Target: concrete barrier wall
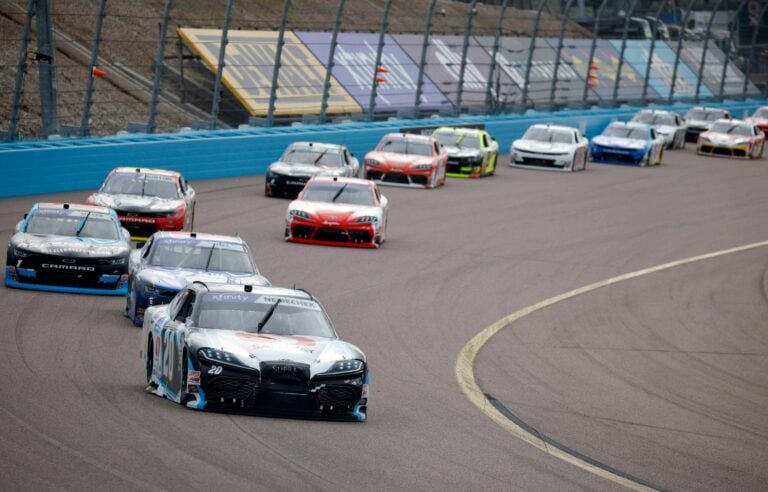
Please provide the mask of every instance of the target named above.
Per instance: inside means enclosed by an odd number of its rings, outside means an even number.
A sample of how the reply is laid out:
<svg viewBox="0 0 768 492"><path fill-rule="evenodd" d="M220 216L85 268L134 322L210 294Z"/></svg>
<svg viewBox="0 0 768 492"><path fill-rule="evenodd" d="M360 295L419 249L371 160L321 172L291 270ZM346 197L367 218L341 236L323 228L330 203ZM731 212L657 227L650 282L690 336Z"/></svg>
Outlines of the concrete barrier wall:
<svg viewBox="0 0 768 492"><path fill-rule="evenodd" d="M157 167L181 171L190 181L202 179L264 174L268 165L279 157L286 146L293 141L313 141L346 144L359 159L376 146L383 134L399 131L402 127L469 124L483 124L499 143L501 152L506 154L512 141L520 137L532 123L550 122L578 127L589 137L599 134L608 123L614 120L628 120L640 107L624 107L617 109L567 110L554 113L532 112L524 114L393 121L365 123L357 122L329 125L315 125L155 135L130 135L113 137L20 142L0 144L0 174L3 184L0 188L0 198L7 197L80 190L92 190L98 188L109 171L118 166ZM768 101L743 101L713 105L731 110L736 117L744 117ZM685 113L690 105L653 106Z"/></svg>

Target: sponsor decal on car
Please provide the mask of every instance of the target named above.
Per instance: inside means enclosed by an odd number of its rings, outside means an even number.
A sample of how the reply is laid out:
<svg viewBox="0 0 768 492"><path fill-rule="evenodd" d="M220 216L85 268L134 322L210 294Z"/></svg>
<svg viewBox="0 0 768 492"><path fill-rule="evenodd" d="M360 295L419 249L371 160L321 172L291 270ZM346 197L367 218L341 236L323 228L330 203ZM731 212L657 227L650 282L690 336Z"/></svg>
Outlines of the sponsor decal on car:
<svg viewBox="0 0 768 492"><path fill-rule="evenodd" d="M189 385L196 385L200 384L201 379L201 375L200 371L192 370L193 371L189 371L187 377L187 381Z"/></svg>

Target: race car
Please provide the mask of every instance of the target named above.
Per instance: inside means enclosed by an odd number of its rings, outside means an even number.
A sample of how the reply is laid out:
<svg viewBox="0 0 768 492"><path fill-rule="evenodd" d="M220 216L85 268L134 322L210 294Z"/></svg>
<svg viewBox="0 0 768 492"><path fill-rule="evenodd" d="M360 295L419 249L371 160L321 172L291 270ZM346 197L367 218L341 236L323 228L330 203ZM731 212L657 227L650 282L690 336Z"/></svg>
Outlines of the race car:
<svg viewBox="0 0 768 492"><path fill-rule="evenodd" d="M271 164L268 169L265 178L265 195L295 198L310 178L316 176L358 177L360 166L358 161L348 150L346 146L342 145L307 142L295 142L288 146L278 161Z"/></svg>
<svg viewBox="0 0 768 492"><path fill-rule="evenodd" d="M445 184L448 155L446 150L434 137L412 134L391 133L384 136L379 143L374 151L369 152L365 157L363 167L363 177L381 184L433 189Z"/></svg>
<svg viewBox="0 0 768 492"><path fill-rule="evenodd" d="M606 127L601 135L593 138L589 148L593 162L605 162L619 164L633 164L642 166L661 165L665 140L649 125L638 123L612 122Z"/></svg>
<svg viewBox="0 0 768 492"><path fill-rule="evenodd" d="M160 230L168 231L193 230L196 197L194 190L179 172L156 169L119 167L110 172L98 192L87 198L88 203L112 208L116 211L123 226L129 231L133 240L144 241L154 232Z"/></svg>
<svg viewBox="0 0 768 492"><path fill-rule="evenodd" d="M261 275L246 243L238 237L191 232L170 232L158 231L151 236L143 247L132 252L129 259L128 295L126 301L125 315L131 319L136 326L141 326L146 308L151 305L166 304L184 287L191 281L200 280L207 282L260 285L270 285L269 281Z"/></svg>
<svg viewBox="0 0 768 492"><path fill-rule="evenodd" d="M581 133L578 129L565 126L546 124L535 124L528 128L522 138L514 141L510 148L510 166L514 167L553 170L572 171L585 170L587 161L589 141Z"/></svg>
<svg viewBox="0 0 768 492"><path fill-rule="evenodd" d="M697 142L700 133L708 130L717 119L733 119L731 113L725 109L696 106L689 109L685 116L687 128L686 133L686 141L691 142Z"/></svg>
<svg viewBox="0 0 768 492"><path fill-rule="evenodd" d="M309 181L297 199L289 204L286 214L285 240L293 242L368 248L379 248L385 240L388 217L388 199L380 193L378 186L372 181L355 178L341 178L315 177Z"/></svg>
<svg viewBox="0 0 768 492"><path fill-rule="evenodd" d="M245 285L211 284L195 281L177 294L169 305L153 306L147 309L141 337L140 354L146 373L147 391L193 409L213 409L234 412L358 421L366 421L369 377L367 360L363 352L355 346L339 339L322 304L305 290Z"/></svg>
<svg viewBox="0 0 768 492"><path fill-rule="evenodd" d="M653 127L657 133L665 139L665 149L680 149L685 148L687 125L678 113L670 111L651 109L645 109L637 112L629 122L647 124Z"/></svg>
<svg viewBox="0 0 768 492"><path fill-rule="evenodd" d="M758 126L762 132L768 132L768 106L761 106L755 111L751 117L744 120Z"/></svg>
<svg viewBox="0 0 768 492"><path fill-rule="evenodd" d="M498 158L499 144L484 130L480 129L456 127L439 127L432 134L447 151L447 166L446 175L450 177L467 178L477 178L494 174Z"/></svg>
<svg viewBox="0 0 768 492"><path fill-rule="evenodd" d="M127 289L128 259L131 247L128 231L122 228L115 212L108 208L96 206L64 203L36 203L17 225L8 245L5 278L5 285L9 287L59 292L70 292L87 294L124 295Z"/></svg>
<svg viewBox="0 0 768 492"><path fill-rule="evenodd" d="M697 147L697 154L704 155L711 155L757 159L763 157L766 135L754 123L733 119L722 119L715 122L708 131L701 133Z"/></svg>

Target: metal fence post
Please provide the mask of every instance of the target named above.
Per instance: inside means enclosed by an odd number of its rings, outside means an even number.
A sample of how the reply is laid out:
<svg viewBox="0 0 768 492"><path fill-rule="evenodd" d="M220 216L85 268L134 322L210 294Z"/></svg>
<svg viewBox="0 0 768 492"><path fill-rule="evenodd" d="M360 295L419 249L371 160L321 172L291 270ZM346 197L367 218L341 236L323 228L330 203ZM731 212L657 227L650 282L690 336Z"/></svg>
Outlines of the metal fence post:
<svg viewBox="0 0 768 492"><path fill-rule="evenodd" d="M656 23L654 24L653 37L652 37L648 55L642 97L642 101L645 105L647 102L647 93L649 85L650 76L656 40L658 38L660 17L669 0L662 0L656 13L655 19L657 19Z"/></svg>
<svg viewBox="0 0 768 492"><path fill-rule="evenodd" d="M53 31L53 23L51 7L51 0L36 0L37 42L37 52L36 57L38 61L42 127L42 134L46 136L59 132L55 55L55 51Z"/></svg>
<svg viewBox="0 0 768 492"><path fill-rule="evenodd" d="M718 99L722 101L724 98L724 87L727 74L727 69L731 53L734 47L734 40L736 29L735 23L738 22L738 18L742 10L746 5L749 0L741 0L741 1L734 17L734 24L730 30L728 45L728 53L725 53L725 56L719 90Z"/></svg>
<svg viewBox="0 0 768 492"><path fill-rule="evenodd" d="M708 47L710 39L712 26L715 16L719 9L722 2L722 0L717 0L707 24L707 30L703 42L702 55L699 68L696 87L694 100L698 103L700 99L700 91Z"/></svg>
<svg viewBox="0 0 768 492"><path fill-rule="evenodd" d="M683 42L683 33L688 19L695 2L695 0L690 0L689 6L683 18L678 42L671 83L668 100L670 104L673 101L680 58L681 50Z"/></svg>
<svg viewBox="0 0 768 492"><path fill-rule="evenodd" d="M613 100L614 104L617 103L618 97L618 93L621 77L621 73L623 66L625 52L630 19L636 8L639 0L633 0L628 13L626 14L624 26L624 32L622 36L621 46L618 60L618 64L616 74L616 78L614 82L613 93Z"/></svg>
<svg viewBox="0 0 768 492"><path fill-rule="evenodd" d="M418 117L420 109L421 99L423 88L423 82L426 63L426 58L428 49L430 32L432 24L433 12L436 4L436 0L431 0L428 11L426 16L422 49L419 66L419 70L416 89L414 107L414 116Z"/></svg>
<svg viewBox="0 0 768 492"><path fill-rule="evenodd" d="M27 70L27 51L30 40L30 35L32 19L34 15L34 0L28 0L25 21L23 28L21 45L19 52L16 77L15 81L14 94L8 133L8 138L12 141L17 139L17 128L19 119L19 115L23 94L24 77Z"/></svg>
<svg viewBox="0 0 768 492"><path fill-rule="evenodd" d="M593 27L592 40L589 57L586 62L587 64L587 69L584 88L583 91L582 103L586 108L590 81L591 68L593 64L593 60L596 49L598 31L601 14L606 5L608 0L602 0L602 1L595 15L595 22Z"/></svg>
<svg viewBox="0 0 768 492"><path fill-rule="evenodd" d="M497 24L492 51L491 58L487 80L488 81L486 91L486 104L487 112L491 113L493 105L493 78L497 63L496 59L498 54L501 34L503 30L503 23L506 12L508 6L509 0L504 0L501 7L500 16ZM500 95L497 91L496 96L497 103Z"/></svg>
<svg viewBox="0 0 768 492"><path fill-rule="evenodd" d="M537 38L541 16L544 6L547 4L548 0L540 0L536 15L532 33L525 73L521 99L521 105L523 112L527 107L527 102L529 87L531 66L533 61L533 55L535 48L535 43Z"/></svg>
<svg viewBox="0 0 768 492"><path fill-rule="evenodd" d="M768 9L768 2L766 2L761 9L754 26L751 41L751 50L743 84L742 99L746 99L749 79L752 73L754 62L758 34L760 29L760 23Z"/></svg>
<svg viewBox="0 0 768 492"><path fill-rule="evenodd" d="M319 118L319 122L321 123L325 122L326 114L328 103L334 61L335 53L337 45L337 38L344 6L346 0L339 0L336 13L329 49L329 54L323 88Z"/></svg>
<svg viewBox="0 0 768 492"><path fill-rule="evenodd" d="M561 22L560 31L558 39L558 45L556 51L554 66L554 71L550 91L550 101L549 99L550 108L554 108L556 95L556 87L558 80L558 74L561 61L561 54L563 47L563 42L566 28L566 24L569 18L570 11L574 0L568 0L564 8L563 15Z"/></svg>
<svg viewBox="0 0 768 492"><path fill-rule="evenodd" d="M281 63L282 50L284 43L284 36L289 8L290 6L290 0L284 0L277 42L272 79L267 115L267 126L273 126L274 122L274 116L276 99L277 95L279 76L279 71Z"/></svg>
<svg viewBox="0 0 768 492"><path fill-rule="evenodd" d="M216 128L219 115L219 111L221 96L222 75L225 64L225 60L226 48L228 44L228 31L231 18L231 11L234 0L227 0L225 11L225 15L220 44L217 68L211 113L212 119L212 129Z"/></svg>
<svg viewBox="0 0 768 492"><path fill-rule="evenodd" d="M167 38L167 26L170 15L170 11L172 4L172 0L165 0L165 4L163 13L163 17L161 21L160 34L153 82L149 116L147 128L148 133L154 133L156 129L156 119L160 85L164 64L164 55L165 45Z"/></svg>
<svg viewBox="0 0 768 492"><path fill-rule="evenodd" d="M464 78L466 67L467 54L469 45L469 37L471 33L473 18L476 12L477 0L472 0L469 7L465 29L465 33L463 43L457 91L456 102L456 110L457 114L461 114L461 106L464 87Z"/></svg>
<svg viewBox="0 0 768 492"><path fill-rule="evenodd" d="M385 4L382 20L374 66L368 114L368 119L373 122L377 94L379 67L380 67L385 39L388 28L388 20L393 0L387 0Z"/></svg>
<svg viewBox="0 0 768 492"><path fill-rule="evenodd" d="M89 122L92 103L92 98L94 87L94 69L98 62L98 55L102 37L103 22L106 12L106 4L107 0L101 0L98 13L93 45L91 53L83 113L82 118L80 132L81 136L88 136L90 132Z"/></svg>

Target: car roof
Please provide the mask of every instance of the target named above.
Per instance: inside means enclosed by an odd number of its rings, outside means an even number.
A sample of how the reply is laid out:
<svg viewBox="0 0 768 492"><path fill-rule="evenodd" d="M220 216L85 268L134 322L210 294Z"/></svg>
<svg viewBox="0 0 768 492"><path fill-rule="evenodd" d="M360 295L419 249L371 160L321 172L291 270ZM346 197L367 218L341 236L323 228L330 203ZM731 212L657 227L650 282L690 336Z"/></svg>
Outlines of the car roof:
<svg viewBox="0 0 768 492"><path fill-rule="evenodd" d="M621 122L617 121L612 123L608 126L614 127L621 126L619 127L634 128L639 129L648 130L652 128L650 125L642 123L634 122Z"/></svg>
<svg viewBox="0 0 768 492"><path fill-rule="evenodd" d="M110 215L115 215L114 211L111 208L100 206L84 204L59 203L51 202L40 202L35 204L33 207L39 210L54 210L67 209L72 211L87 212L93 212L102 213Z"/></svg>
<svg viewBox="0 0 768 492"><path fill-rule="evenodd" d="M241 244L245 243L243 239L238 236L231 236L207 233L195 232L169 231L158 231L153 234L154 240L159 240L168 238L173 239L194 239L210 241L227 242Z"/></svg>
<svg viewBox="0 0 768 492"><path fill-rule="evenodd" d="M311 178L308 182L333 182L354 184L361 185L372 188L375 184L372 180L350 177L340 177L320 176L316 176Z"/></svg>
<svg viewBox="0 0 768 492"><path fill-rule="evenodd" d="M132 174L145 174L163 176L174 177L178 177L181 175L179 172L175 171L160 169L151 168L131 167L120 167L113 169L112 173Z"/></svg>
<svg viewBox="0 0 768 492"><path fill-rule="evenodd" d="M425 135L405 133L389 133L384 136L381 140L388 139L400 139L417 141L421 141L431 143L435 140L431 135Z"/></svg>
<svg viewBox="0 0 768 492"><path fill-rule="evenodd" d="M730 124L733 126L746 126L751 127L755 125L751 123L740 119L733 119L721 118L716 120L715 119L714 123L725 123Z"/></svg>
<svg viewBox="0 0 768 492"><path fill-rule="evenodd" d="M538 124L534 124L529 128L542 128L554 130L563 131L573 132L579 130L576 128L563 125L547 124L540 123Z"/></svg>
<svg viewBox="0 0 768 492"><path fill-rule="evenodd" d="M293 142L288 145L287 149L302 148L308 148L324 150L336 150L341 151L346 147L345 145L337 144L314 142L307 142L302 141L298 142Z"/></svg>
<svg viewBox="0 0 768 492"><path fill-rule="evenodd" d="M702 106L694 106L689 109L689 111L694 110L714 111L727 112L728 112L728 110L723 108L719 108Z"/></svg>
<svg viewBox="0 0 768 492"><path fill-rule="evenodd" d="M673 113L675 112L661 109L645 108L647 109L642 109L637 112L636 114L645 113L666 114L675 114Z"/></svg>
<svg viewBox="0 0 768 492"><path fill-rule="evenodd" d="M465 134L474 135L478 135L485 132L485 130L476 128L460 127L453 127L446 126L435 129L433 133L444 131L445 132L451 132Z"/></svg>
<svg viewBox="0 0 768 492"><path fill-rule="evenodd" d="M202 291L214 293L247 293L285 297L293 297L298 299L311 300L317 300L308 292L301 289L266 286L252 285L241 285L218 283L206 283L198 281L190 283L190 286L195 287Z"/></svg>

